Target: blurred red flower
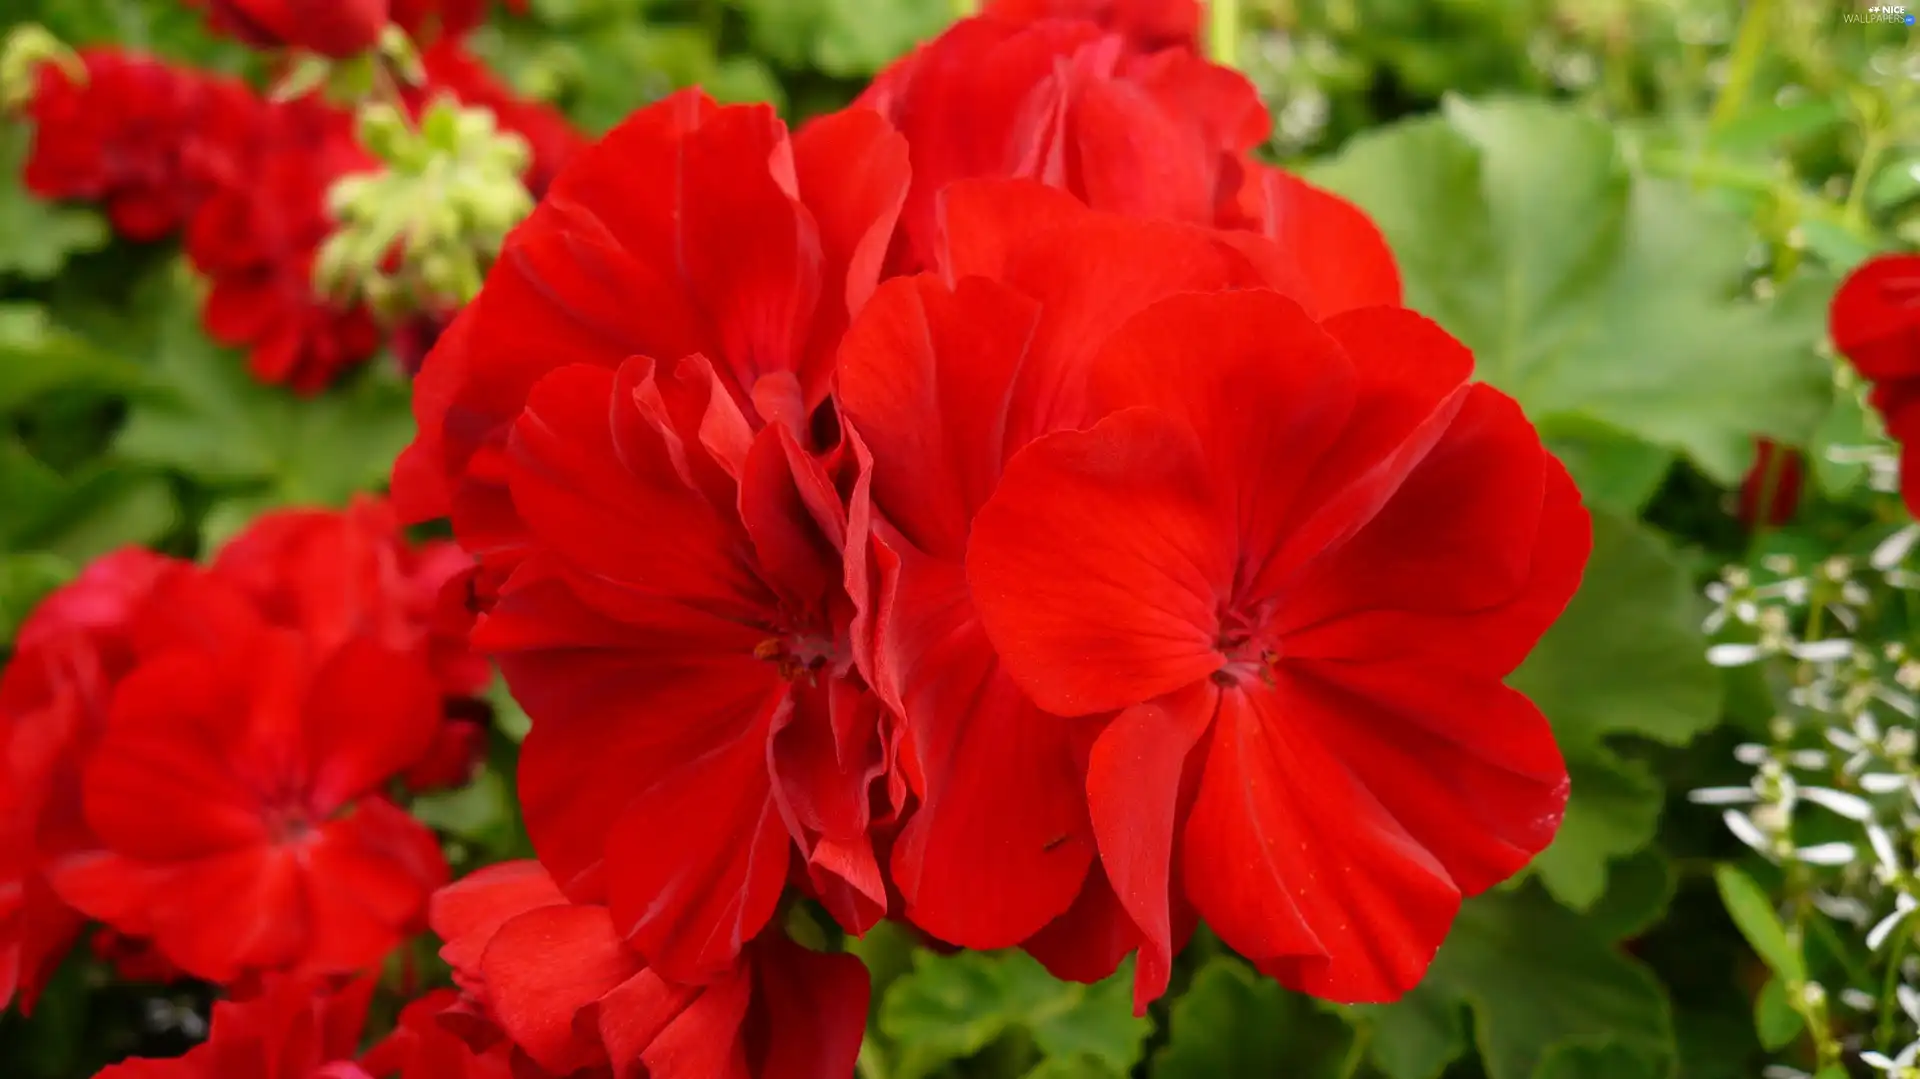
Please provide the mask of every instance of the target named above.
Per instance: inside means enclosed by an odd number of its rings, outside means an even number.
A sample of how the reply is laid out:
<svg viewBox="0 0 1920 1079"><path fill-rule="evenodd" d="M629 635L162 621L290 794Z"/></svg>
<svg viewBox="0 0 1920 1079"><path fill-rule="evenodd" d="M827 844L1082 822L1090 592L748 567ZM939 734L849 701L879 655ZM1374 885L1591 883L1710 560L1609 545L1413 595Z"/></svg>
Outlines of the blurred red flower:
<svg viewBox="0 0 1920 1079"><path fill-rule="evenodd" d="M1095 22L1104 28L1124 35L1132 49L1149 52L1167 48L1197 49L1203 12L1199 0L987 0L982 13L1012 20L1031 22L1047 19L1074 19Z"/></svg>
<svg viewBox="0 0 1920 1079"><path fill-rule="evenodd" d="M389 0L204 0L212 27L257 48L293 48L342 59L366 52L376 46L389 18Z"/></svg>
<svg viewBox="0 0 1920 1079"><path fill-rule="evenodd" d="M23 179L30 190L44 198L101 202L117 232L135 241L157 241L179 230L212 188L239 169L232 145L216 136L235 127L234 111L246 108L250 96L239 84L169 66L157 60L111 48L81 49L85 78L74 79L59 64L42 64L28 113L35 122L35 136Z"/></svg>
<svg viewBox="0 0 1920 1079"><path fill-rule="evenodd" d="M119 683L103 733L81 768L85 820L97 845L62 858L49 874L56 891L72 906L126 934L151 938L166 957L188 973L220 983L280 970L312 975L358 972L376 964L422 921L426 897L448 872L435 835L377 793L390 779L425 754L440 719L439 693L419 658L360 635L332 647L264 621L215 578L183 578L134 625L134 635L162 641L179 632L181 612L191 610L208 637L159 650Z"/></svg>
<svg viewBox="0 0 1920 1079"><path fill-rule="evenodd" d="M1784 524L1792 519L1799 506L1806 470L1805 456L1798 450L1761 437L1756 440L1756 460L1744 478L1738 494L1736 512L1739 519L1749 527Z"/></svg>
<svg viewBox="0 0 1920 1079"><path fill-rule="evenodd" d="M0 1009L18 994L23 1007L30 1007L40 987L72 944L83 920L56 895L45 878L43 849L53 852L87 840L80 802L80 762L101 734L114 687L137 662L130 624L161 578L179 570L178 564L145 550L131 549L98 559L74 581L45 600L21 628L11 657L0 676L0 820Z"/></svg>
<svg viewBox="0 0 1920 1079"><path fill-rule="evenodd" d="M216 1002L208 1040L177 1059L133 1059L101 1070L95 1079L365 1079L366 1073L353 1065L374 987L371 978L343 984L280 978L271 980L258 995L245 1000Z"/></svg>
<svg viewBox="0 0 1920 1079"><path fill-rule="evenodd" d="M434 899L431 925L447 943L441 953L470 1002L462 1014L447 1017L481 1047L502 1036L511 1042L516 1069L524 1059L548 1074L671 1079L841 1079L853 1073L866 1023L870 989L865 967L853 955L812 953L775 934L754 942L737 963L698 986L665 981L622 941L605 906L570 902L536 862L514 862L488 867L442 890Z"/></svg>
<svg viewBox="0 0 1920 1079"><path fill-rule="evenodd" d="M1837 292L1830 311L1830 333L1836 348L1873 387L1870 402L1882 415L1889 435L1901 446L1900 487L1909 512L1920 515L1920 255L1883 255L1867 261L1851 273Z"/></svg>

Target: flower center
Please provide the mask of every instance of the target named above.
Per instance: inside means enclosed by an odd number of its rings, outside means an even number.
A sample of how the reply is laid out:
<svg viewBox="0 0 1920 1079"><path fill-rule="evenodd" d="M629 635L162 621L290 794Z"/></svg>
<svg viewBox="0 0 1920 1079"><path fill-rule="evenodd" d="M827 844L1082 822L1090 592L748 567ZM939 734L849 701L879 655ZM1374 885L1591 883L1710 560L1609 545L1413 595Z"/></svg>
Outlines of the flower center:
<svg viewBox="0 0 1920 1079"><path fill-rule="evenodd" d="M1220 631L1214 646L1225 662L1211 676L1212 682L1224 688L1247 686L1256 681L1270 687L1276 685L1273 668L1280 658L1279 646L1266 628L1267 620L1265 608L1247 613L1235 607L1224 607L1219 615Z"/></svg>
<svg viewBox="0 0 1920 1079"><path fill-rule="evenodd" d="M809 684L814 684L819 671L833 663L836 658L835 644L831 638L802 633L797 633L779 637L769 637L754 648L754 657L775 663L782 679L792 682L805 678Z"/></svg>

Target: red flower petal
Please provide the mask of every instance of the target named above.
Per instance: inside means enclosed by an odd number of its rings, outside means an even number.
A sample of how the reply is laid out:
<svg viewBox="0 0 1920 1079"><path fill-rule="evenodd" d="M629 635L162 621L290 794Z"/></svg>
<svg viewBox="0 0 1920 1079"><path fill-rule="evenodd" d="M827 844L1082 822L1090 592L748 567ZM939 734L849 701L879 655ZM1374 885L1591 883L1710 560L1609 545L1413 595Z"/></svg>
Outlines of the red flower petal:
<svg viewBox="0 0 1920 1079"><path fill-rule="evenodd" d="M355 638L334 651L315 674L304 713L307 760L311 768L308 797L316 812L324 813L374 789L423 756L431 744L441 720L439 691L421 657L392 651L364 638Z"/></svg>
<svg viewBox="0 0 1920 1079"><path fill-rule="evenodd" d="M486 949L481 965L492 1013L512 1040L548 1071L560 1076L598 1062L599 1039L583 1039L576 1033L575 1016L642 969L640 959L624 946L605 908L567 905L537 908L503 922Z"/></svg>
<svg viewBox="0 0 1920 1079"><path fill-rule="evenodd" d="M1134 408L1109 417L1088 431L1053 434L1030 445L1011 461L999 488L975 520L967 567L975 605L1007 671L1041 708L1062 715L1084 715L1127 707L1202 680L1221 668L1219 607L1233 583L1236 553L1232 546L1230 504L1221 501L1202 451L1187 430L1162 413Z"/></svg>
<svg viewBox="0 0 1920 1079"><path fill-rule="evenodd" d="M1395 999L1420 980L1452 921L1461 895L1445 870L1324 745L1316 729L1333 718L1321 715L1316 699L1282 682L1277 689L1232 690L1222 694L1206 771L1185 832L1183 885L1208 923L1224 941L1291 988L1342 1002Z"/></svg>

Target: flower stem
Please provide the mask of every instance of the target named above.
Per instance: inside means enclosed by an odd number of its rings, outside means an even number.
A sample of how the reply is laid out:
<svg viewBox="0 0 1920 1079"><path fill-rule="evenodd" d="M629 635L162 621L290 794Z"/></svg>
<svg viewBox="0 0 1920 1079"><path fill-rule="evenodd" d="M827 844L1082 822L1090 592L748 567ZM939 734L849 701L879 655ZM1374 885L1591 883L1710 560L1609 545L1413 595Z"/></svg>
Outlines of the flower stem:
<svg viewBox="0 0 1920 1079"><path fill-rule="evenodd" d="M1709 125L1711 130L1720 130L1737 117L1744 106L1766 49L1766 39L1773 21L1773 0L1749 0L1740 21L1737 37L1729 63L1728 76L1719 91L1710 114Z"/></svg>
<svg viewBox="0 0 1920 1079"><path fill-rule="evenodd" d="M1212 0L1209 6L1209 49L1213 62L1238 70L1241 17L1239 0Z"/></svg>

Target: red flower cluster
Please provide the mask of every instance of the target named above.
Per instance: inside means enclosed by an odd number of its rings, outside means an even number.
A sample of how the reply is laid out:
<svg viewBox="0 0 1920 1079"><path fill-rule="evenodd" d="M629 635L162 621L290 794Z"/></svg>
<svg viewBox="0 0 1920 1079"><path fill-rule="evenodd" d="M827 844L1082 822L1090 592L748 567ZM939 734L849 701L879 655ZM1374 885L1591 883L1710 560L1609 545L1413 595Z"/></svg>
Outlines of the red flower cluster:
<svg viewBox="0 0 1920 1079"><path fill-rule="evenodd" d="M172 968L217 982L243 983L268 972L348 973L374 965L422 921L427 896L447 875L436 838L382 794L392 779L430 757L445 728L442 701L478 693L489 672L462 644L436 632L439 591L464 569L464 558L448 546L407 548L390 509L368 502L344 513L293 511L267 516L227 546L208 569L134 549L101 560L40 607L22 630L0 686L0 897L0 1003L19 993L28 1002L85 917L105 923L116 934L114 953L154 972Z"/></svg>
<svg viewBox="0 0 1920 1079"><path fill-rule="evenodd" d="M484 21L487 0L187 0L195 6L206 8L211 28L258 48L296 48L335 58L351 57L374 49L389 22L398 26L416 41L459 40ZM527 0L507 0L509 8L524 13Z"/></svg>
<svg viewBox="0 0 1920 1079"><path fill-rule="evenodd" d="M854 986L854 970L784 960L774 915L788 887L816 900L852 934L890 916L965 948L1024 947L1065 978L1097 980L1137 951L1139 1006L1165 991L1171 957L1198 918L1286 984L1339 1000L1389 1000L1419 980L1461 901L1513 874L1552 838L1566 803L1567 775L1544 718L1504 682L1578 586L1591 538L1577 491L1510 398L1470 381L1472 357L1435 325L1399 307L1398 275L1379 232L1352 206L1248 158L1267 121L1245 83L1179 49L1145 55L1093 24L984 17L962 23L882 76L862 104L789 134L770 111L683 94L637 114L562 172L416 380L419 437L396 468L395 493L409 517L447 516L476 561L474 647L496 658L533 722L519 768L521 804L541 865L491 871L444 893L435 915L474 1008L544 1068L644 1064L649 1075L707 1074L660 1047L676 1030L644 1016L670 990L693 1015L752 980L763 994L702 1029L744 1030L745 1075L846 1075L845 1065L777 1071L779 995L762 972ZM561 940L579 960L572 981L526 957ZM513 922L454 913L506 895Z"/></svg>
<svg viewBox="0 0 1920 1079"><path fill-rule="evenodd" d="M1837 292L1830 311L1830 332L1835 346L1872 386L1870 401L1882 415L1889 435L1902 446L1900 478L1902 496L1910 512L1920 515L1920 418L1920 255L1889 255L1873 258L1855 270Z"/></svg>
<svg viewBox="0 0 1920 1079"><path fill-rule="evenodd" d="M134 241L158 240L183 232L187 254L210 283L203 318L208 334L224 344L246 349L256 378L316 393L380 350L384 334L365 307L342 307L315 295L313 258L332 228L325 202L328 189L343 176L375 167L376 163L356 142L352 114L314 98L273 102L243 84L111 50L83 51L86 77L76 81L54 64L43 67L32 109L37 135L25 175L29 187L42 197L102 202L117 230ZM523 135L535 151L525 181L538 193L580 145L580 137L555 110L515 98L451 37L444 37L422 57L429 82L408 95L416 111L442 93L495 112L502 128ZM346 10L332 0L313 9Z"/></svg>

